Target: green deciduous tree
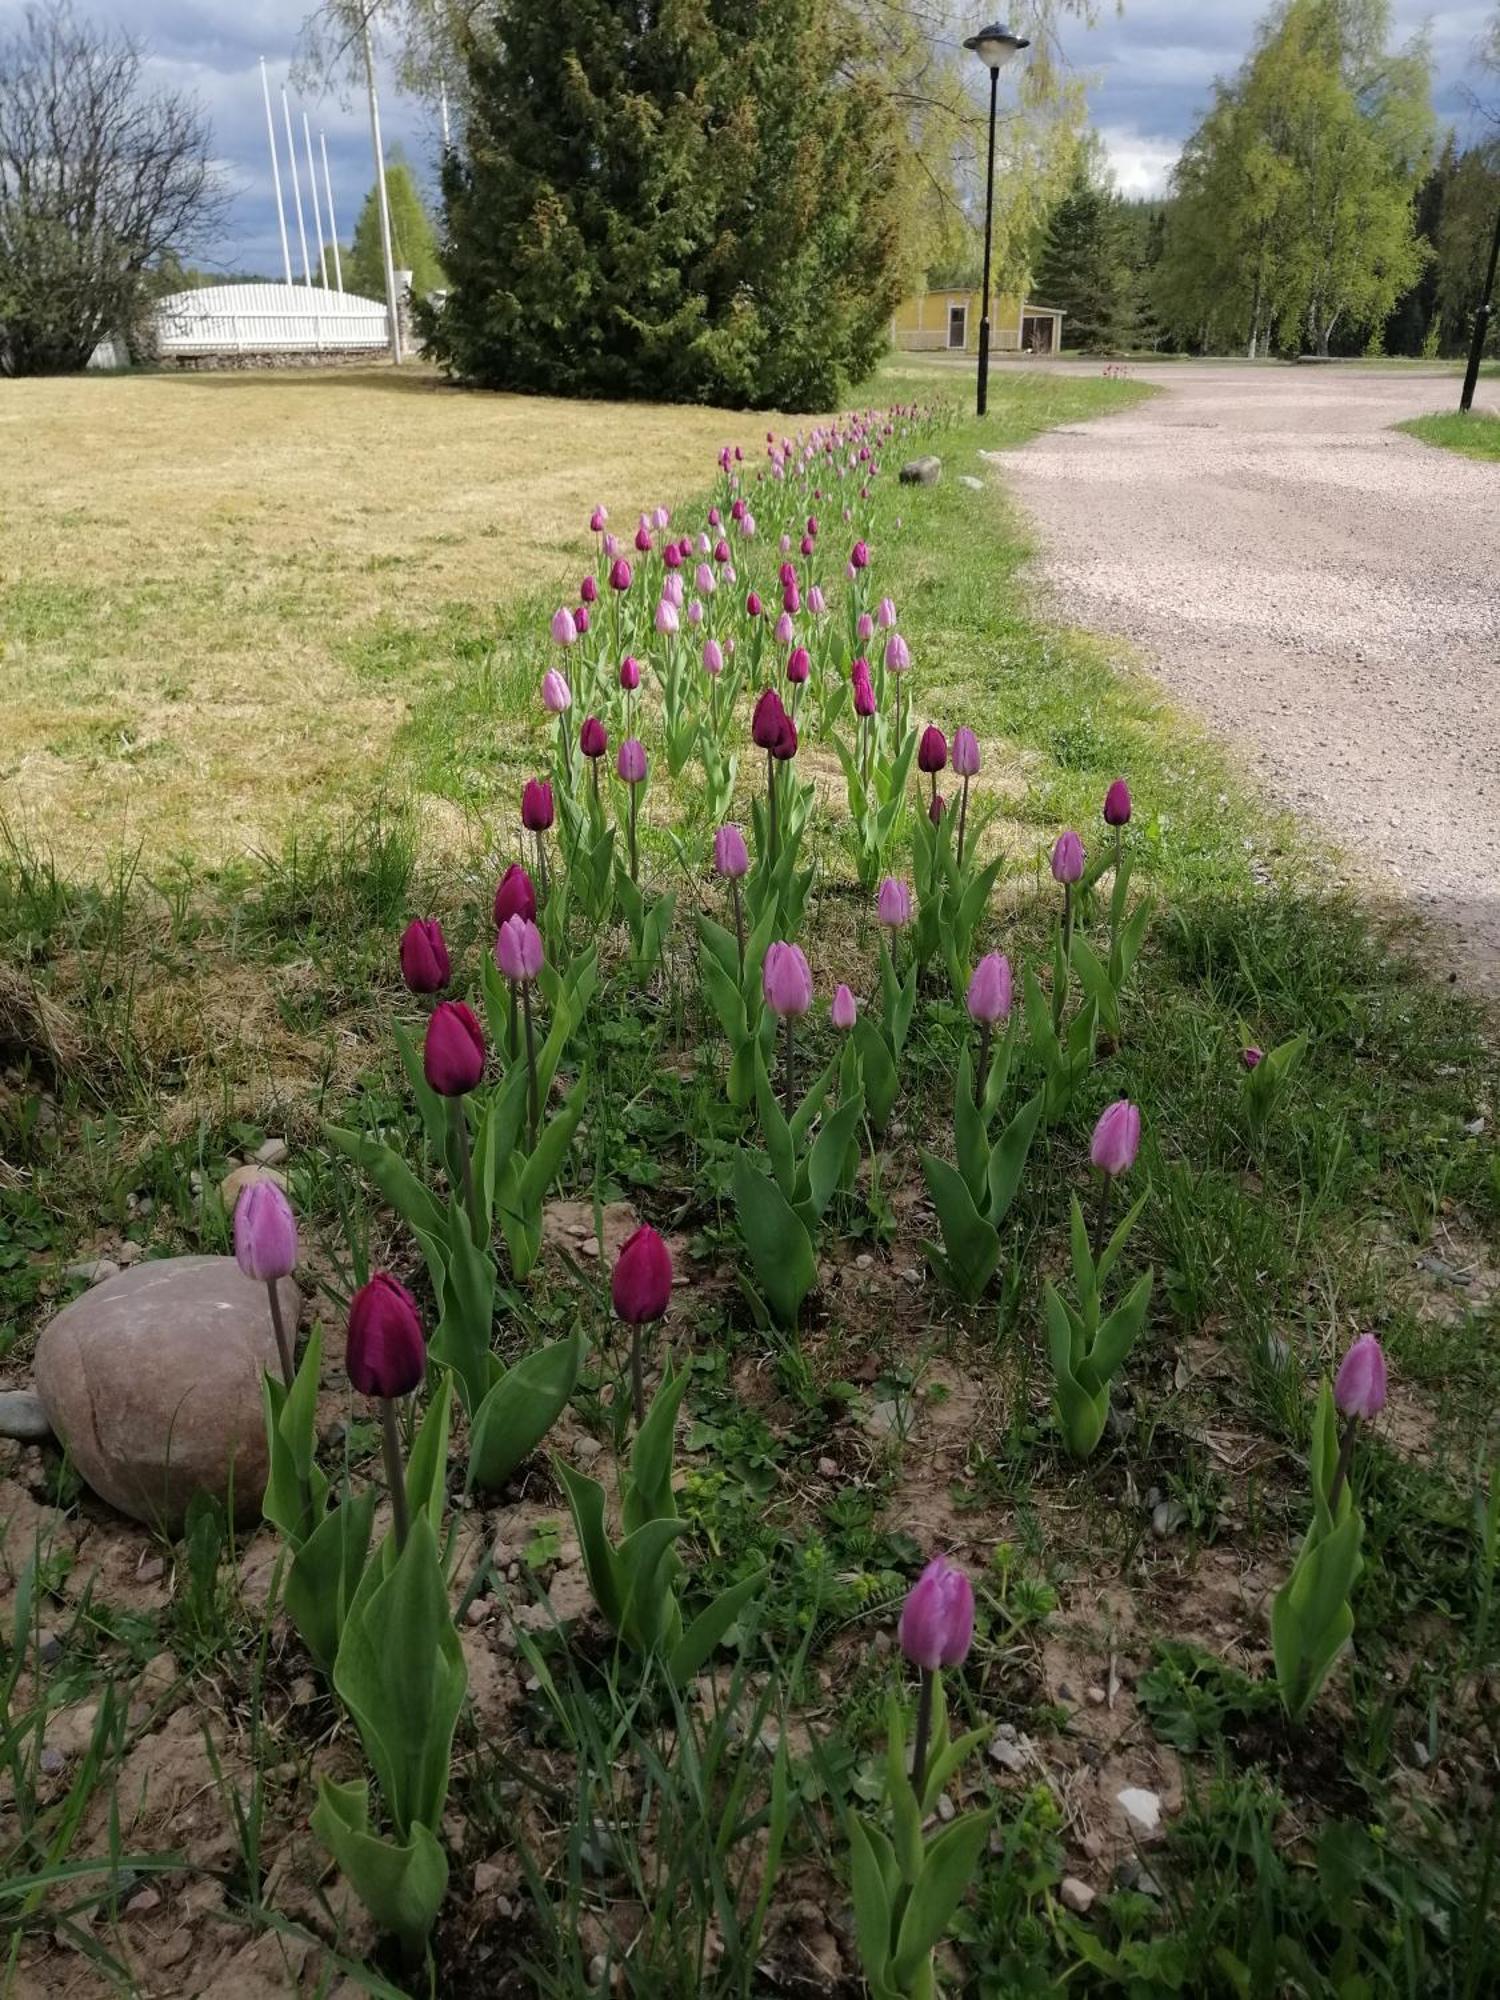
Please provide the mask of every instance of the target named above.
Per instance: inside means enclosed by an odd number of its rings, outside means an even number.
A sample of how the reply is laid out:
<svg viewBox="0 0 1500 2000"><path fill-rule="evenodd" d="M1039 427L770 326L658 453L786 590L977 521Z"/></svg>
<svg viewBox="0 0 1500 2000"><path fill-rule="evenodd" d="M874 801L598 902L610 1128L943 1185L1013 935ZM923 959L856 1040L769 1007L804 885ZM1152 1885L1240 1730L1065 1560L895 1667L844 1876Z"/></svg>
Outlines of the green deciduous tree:
<svg viewBox="0 0 1500 2000"><path fill-rule="evenodd" d="M847 20L836 0L670 0L644 9L636 0L560 0L544 11L525 0L499 0L485 37L471 47L465 142L445 162L447 304L430 329L432 347L456 374L490 386L805 408L829 405L874 362L900 291L898 129L882 93L840 71Z"/></svg>
<svg viewBox="0 0 1500 2000"><path fill-rule="evenodd" d="M1234 84L1218 86L1213 107L1189 142L1175 176L1175 201L1161 269L1159 301L1178 337L1205 348L1244 344L1252 356L1270 344L1328 353L1335 336L1347 347L1379 327L1420 271L1426 253L1415 228L1412 200L1426 164L1431 135L1430 64L1425 44L1389 51L1390 0L1284 0L1263 27L1257 46Z"/></svg>
<svg viewBox="0 0 1500 2000"><path fill-rule="evenodd" d="M439 258L436 232L408 164L398 158L388 162L385 175L395 269L412 271L411 291L418 300L443 287L446 280ZM381 301L385 299L385 280L377 190L372 183L356 221L352 246L345 261L344 278L347 289Z"/></svg>

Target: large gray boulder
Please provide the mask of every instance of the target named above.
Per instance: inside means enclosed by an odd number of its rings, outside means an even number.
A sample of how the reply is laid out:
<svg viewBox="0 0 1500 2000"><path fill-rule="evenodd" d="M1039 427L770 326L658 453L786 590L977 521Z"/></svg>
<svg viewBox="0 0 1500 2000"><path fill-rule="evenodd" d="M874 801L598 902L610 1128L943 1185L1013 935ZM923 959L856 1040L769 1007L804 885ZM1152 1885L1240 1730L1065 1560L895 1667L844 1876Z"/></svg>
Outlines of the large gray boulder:
<svg viewBox="0 0 1500 2000"><path fill-rule="evenodd" d="M279 1365L266 1287L245 1277L231 1257L182 1257L142 1263L98 1285L64 1308L43 1331L35 1353L35 1381L49 1421L88 1487L118 1511L171 1533L180 1528L191 1496L205 1490L230 1505L240 1521L254 1521L259 1512L268 1470L261 1393L261 1371ZM280 1286L287 1327L296 1327L301 1297L290 1278Z"/></svg>

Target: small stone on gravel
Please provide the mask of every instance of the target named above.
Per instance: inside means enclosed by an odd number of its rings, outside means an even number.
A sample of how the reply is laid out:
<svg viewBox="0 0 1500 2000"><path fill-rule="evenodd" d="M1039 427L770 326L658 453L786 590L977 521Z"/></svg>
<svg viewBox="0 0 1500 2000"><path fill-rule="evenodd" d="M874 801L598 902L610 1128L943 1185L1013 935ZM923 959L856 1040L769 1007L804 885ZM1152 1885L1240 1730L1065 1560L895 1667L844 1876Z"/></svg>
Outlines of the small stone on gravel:
<svg viewBox="0 0 1500 2000"><path fill-rule="evenodd" d="M1059 1896L1065 1907L1075 1914L1084 1915L1088 1913L1095 1899L1096 1892L1086 1883L1076 1877L1064 1877L1060 1885Z"/></svg>

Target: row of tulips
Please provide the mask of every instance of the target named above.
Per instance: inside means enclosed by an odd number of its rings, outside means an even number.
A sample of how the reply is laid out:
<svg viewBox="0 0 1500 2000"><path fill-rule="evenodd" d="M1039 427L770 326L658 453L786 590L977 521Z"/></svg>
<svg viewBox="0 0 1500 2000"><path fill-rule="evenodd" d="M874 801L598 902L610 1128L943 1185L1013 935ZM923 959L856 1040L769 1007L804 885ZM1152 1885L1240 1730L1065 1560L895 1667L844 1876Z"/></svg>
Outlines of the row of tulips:
<svg viewBox="0 0 1500 2000"><path fill-rule="evenodd" d="M912 726L906 692L913 659L891 598L872 599L868 501L883 451L919 421L899 411L768 443L758 478L726 447L706 528L690 536L656 508L622 545L595 508L602 574L553 615L541 704L554 723L553 767L524 786L518 855L494 892L494 943L467 998L437 920L415 918L400 941L401 975L428 1008L420 1048L399 1022L394 1028L425 1143L425 1177L379 1130L328 1129L407 1225L434 1303L430 1338L413 1295L388 1272L371 1276L350 1303L346 1368L379 1413L390 1529L373 1548L376 1488L331 1485L316 1463L313 1411L323 1355L316 1330L299 1362L279 1320L280 1374L265 1381L272 1470L265 1509L288 1543L286 1609L360 1731L380 1796L382 1831L366 1783L322 1786L315 1826L379 1921L417 1949L441 1905L447 1867L437 1835L465 1676L450 1613L452 1542L442 1521L453 1402L462 1410L466 1488L495 1491L541 1446L603 1341L582 1304L570 1333L507 1362L498 1248L512 1287L525 1285L540 1255L542 1203L565 1167L591 1095L581 1032L601 977L599 943L622 923L630 945L610 973L641 993L656 976L675 916L675 893L651 881L643 831L653 756L676 778L701 763L703 819L728 924L696 911L702 996L725 1037L724 1093L747 1118L731 1181L752 1301L789 1332L817 1281L819 1239L834 1204L856 1200L867 1158L872 1178L901 1092L910 1032L924 991L961 1000L975 1033L955 1063L952 1158L920 1156L941 1239L926 1246L933 1272L970 1301L991 1283L1036 1133L1068 1119L1105 1031L1117 1040L1151 905L1130 895L1132 798L1123 779L1104 798L1105 843L1091 861L1078 832L1058 836L1050 867L1060 891L1047 992L1039 969L977 947L1002 860L984 860L983 748L971 727ZM672 1256L646 1227L625 1244L611 1275L612 1306L629 1339L613 1392L634 1433L616 1468L620 1539L612 1539L605 1485L558 1463L596 1605L624 1656L684 1684L753 1613L765 1573L750 1573L696 1611L672 1477L675 1426L689 1375L649 1342L672 1297ZM921 1674L915 1716L892 1707L882 1814L849 1823L860 1948L875 1992L931 1994L933 1956L988 1832L989 1815L971 1815L925 1838L935 1801L977 1739L950 1740L939 1670L962 1666L975 1624L968 1579L937 1557L915 1585L901 1620L901 1645ZM1140 1110L1123 1098L1100 1116L1088 1151L1096 1195L1071 1202L1071 1282L1043 1287L1057 1437L1075 1457L1094 1451L1108 1423L1111 1386L1146 1325L1153 1275L1117 1276L1145 1194L1116 1219L1114 1189L1138 1167ZM1346 1481L1354 1421L1379 1405L1345 1379L1320 1404L1314 1523L1276 1612L1276 1670L1289 1713L1303 1714L1348 1635L1359 1531ZM815 787L797 772L808 729L836 750L847 788L846 845L880 930L877 981L868 995L836 980L826 1002L833 1053L815 1056L816 982L801 939L817 868L805 855ZM237 1253L270 1286L296 1261L296 1224L277 1190L251 1189L236 1216ZM1301 1046L1244 1052L1245 1103L1259 1142L1294 1073ZM846 526L842 606L821 568L825 490ZM731 818L742 752L762 758L746 831ZM775 580L757 575L758 551L780 544ZM1342 1443L1331 1443L1334 1408L1351 1419Z"/></svg>

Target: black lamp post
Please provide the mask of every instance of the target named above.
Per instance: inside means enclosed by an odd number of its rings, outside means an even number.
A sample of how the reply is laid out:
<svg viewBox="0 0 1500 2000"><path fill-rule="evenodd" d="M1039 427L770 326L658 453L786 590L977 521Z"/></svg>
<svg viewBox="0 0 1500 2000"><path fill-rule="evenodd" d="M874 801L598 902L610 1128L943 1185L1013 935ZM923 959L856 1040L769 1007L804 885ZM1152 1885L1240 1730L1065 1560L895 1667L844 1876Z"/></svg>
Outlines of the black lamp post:
<svg viewBox="0 0 1500 2000"><path fill-rule="evenodd" d="M1461 413L1470 413L1481 365L1500 255L1500 212L1497 212L1495 232L1491 248L1484 290L1476 312L1472 343L1461 400Z"/></svg>
<svg viewBox="0 0 1500 2000"><path fill-rule="evenodd" d="M990 87L982 316L980 330L977 394L977 415L986 415L990 340L990 295L994 162L998 73L1029 45L1028 39L997 23L993 23L965 40L964 47L977 54L990 72Z"/></svg>

